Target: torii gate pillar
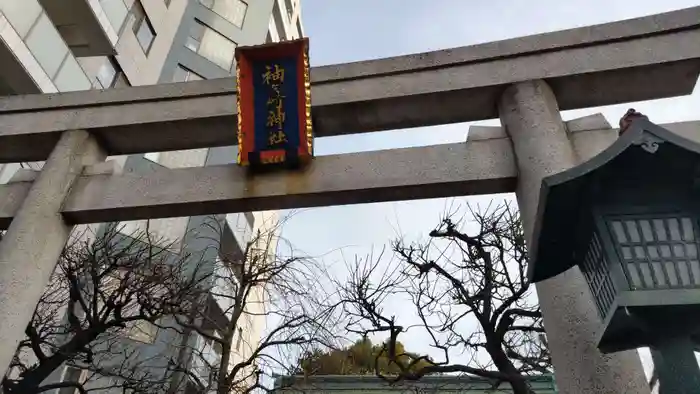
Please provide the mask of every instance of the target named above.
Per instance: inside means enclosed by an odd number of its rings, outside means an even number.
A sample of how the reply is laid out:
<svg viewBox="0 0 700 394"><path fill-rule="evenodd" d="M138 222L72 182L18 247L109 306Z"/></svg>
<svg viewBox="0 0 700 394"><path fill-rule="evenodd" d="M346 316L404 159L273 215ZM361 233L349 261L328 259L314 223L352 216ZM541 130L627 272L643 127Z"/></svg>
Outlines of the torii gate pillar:
<svg viewBox="0 0 700 394"><path fill-rule="evenodd" d="M63 133L28 193L0 243L0 371L4 374L14 355L18 345L49 280L73 227L65 221L60 212L61 208L73 185L83 171L84 167L105 160L106 154L94 137L84 130L74 130Z"/></svg>
<svg viewBox="0 0 700 394"><path fill-rule="evenodd" d="M574 268L556 277L539 283L536 287L555 369L557 386L562 394L628 394L650 393L639 355L633 351L603 355L597 349L596 342L601 323L589 290L579 269ZM512 141L518 168L518 182L516 192L526 239L530 245L537 210L541 182L544 177L570 168L578 164L580 160L576 155L561 117L555 95L545 81L537 80L515 84L506 89L499 102L499 112L502 123Z"/></svg>

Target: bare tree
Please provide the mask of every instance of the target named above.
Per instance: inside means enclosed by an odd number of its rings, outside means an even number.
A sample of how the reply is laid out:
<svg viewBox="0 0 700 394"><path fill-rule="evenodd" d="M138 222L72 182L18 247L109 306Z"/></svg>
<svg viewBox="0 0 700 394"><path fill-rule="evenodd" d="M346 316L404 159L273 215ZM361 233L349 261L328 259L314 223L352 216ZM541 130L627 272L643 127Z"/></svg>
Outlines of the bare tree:
<svg viewBox="0 0 700 394"><path fill-rule="evenodd" d="M331 294L324 290L329 282L324 282L327 272L315 259L299 255L279 235L282 223L268 219L268 223L255 233L242 251L231 251L225 243L228 236L220 234L226 230L218 221L211 221L218 250L218 264L210 292L199 303L198 313L177 319L186 334L179 357L172 361L172 368L180 372L180 378L170 392L177 392L190 384L195 392L238 393L264 392L271 389L273 375L294 372L296 358L313 347L330 345L338 339L335 333L337 304L333 305Z"/></svg>
<svg viewBox="0 0 700 394"><path fill-rule="evenodd" d="M526 277L527 257L523 234L518 213L505 204L479 211L468 208L470 220L455 220L455 213L446 214L424 243L408 243L401 239L392 243L392 249L397 260L387 265L384 258L356 259L350 270L350 280L345 284L341 284L345 309L351 320L347 327L349 331L366 336L371 334L390 337L385 346L386 355L401 371L391 376L376 371L377 375L388 381L415 380L432 373L464 373L491 379L495 386L509 382L515 394L532 394L525 375L548 373L551 369L551 361L545 341L540 310L530 293L530 285ZM397 351L397 344L402 334L414 336L422 332L441 356L437 359L409 358ZM387 311L387 300L398 293L413 305L416 316L415 321L404 324L409 318ZM417 369L415 365L426 361L431 365ZM459 361L455 362L455 354L460 354Z"/></svg>
<svg viewBox="0 0 700 394"><path fill-rule="evenodd" d="M197 264L193 264L184 256L169 252L169 244L153 239L148 229L126 236L113 225L104 227L104 233L86 237L76 237L63 251L51 279L38 304L15 356L2 382L5 394L26 394L39 393L62 387L73 387L81 393L115 387L153 394L163 387L165 376L151 373L135 349L130 348L124 338L151 326L161 325L169 316L189 313L190 300L202 292L201 285L206 276L198 274ZM57 383L44 383L67 365L81 372L83 377Z"/></svg>

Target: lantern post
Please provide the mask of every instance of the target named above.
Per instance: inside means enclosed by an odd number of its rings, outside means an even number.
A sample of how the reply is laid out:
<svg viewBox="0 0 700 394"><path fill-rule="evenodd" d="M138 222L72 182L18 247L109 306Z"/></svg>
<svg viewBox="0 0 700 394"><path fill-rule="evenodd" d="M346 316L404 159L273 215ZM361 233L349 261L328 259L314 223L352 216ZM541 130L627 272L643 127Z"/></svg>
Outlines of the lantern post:
<svg viewBox="0 0 700 394"><path fill-rule="evenodd" d="M530 265L528 269L530 280L538 282L557 275L576 265L581 268L604 326L597 345L604 354L650 346L655 355L661 394L700 394L700 369L693 353L700 324L700 145L677 135L655 124L634 110L630 110L621 121L620 137L610 147L583 164L545 178L542 183Z"/></svg>

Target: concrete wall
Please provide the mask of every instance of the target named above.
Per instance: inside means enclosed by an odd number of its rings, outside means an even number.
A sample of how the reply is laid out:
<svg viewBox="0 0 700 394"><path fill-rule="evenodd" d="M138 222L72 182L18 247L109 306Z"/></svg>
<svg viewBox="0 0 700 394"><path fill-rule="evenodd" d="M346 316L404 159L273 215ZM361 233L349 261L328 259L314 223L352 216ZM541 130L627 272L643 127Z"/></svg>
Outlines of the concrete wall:
<svg viewBox="0 0 700 394"><path fill-rule="evenodd" d="M200 56L185 46L186 41L194 24L198 21L222 35L237 45L253 45L263 43L267 34L268 24L274 0L263 0L249 1L242 27L238 27L215 12L203 6L196 0L191 0L186 7L184 15L176 33L173 43L160 76L159 83L173 82L174 71L178 66L182 66L196 73L206 79L222 78L232 75L231 70L225 70L204 57Z"/></svg>
<svg viewBox="0 0 700 394"><path fill-rule="evenodd" d="M0 84L3 88L1 94L46 93L92 89L90 81L54 25L37 0L1 0L0 5L0 48L3 48L0 76Z"/></svg>
<svg viewBox="0 0 700 394"><path fill-rule="evenodd" d="M126 162L125 171L137 172L146 171L155 171L159 169L193 167L204 165L207 153L206 149L168 152L161 153L158 158L159 163L155 163L139 155L130 156ZM123 232L127 234L145 230L147 225L149 230L157 237L161 237L173 243L174 250L180 250L182 240L187 229L188 217L179 217L181 218L142 220L122 222Z"/></svg>
<svg viewBox="0 0 700 394"><path fill-rule="evenodd" d="M132 85L146 85L158 83L161 72L174 41L175 36L180 26L184 11L192 0L172 0L167 8L163 0L141 0L144 10L156 32L156 36L148 54L144 53L132 30L133 20L128 19L124 27L117 46L117 59ZM135 0L126 0L128 6Z"/></svg>

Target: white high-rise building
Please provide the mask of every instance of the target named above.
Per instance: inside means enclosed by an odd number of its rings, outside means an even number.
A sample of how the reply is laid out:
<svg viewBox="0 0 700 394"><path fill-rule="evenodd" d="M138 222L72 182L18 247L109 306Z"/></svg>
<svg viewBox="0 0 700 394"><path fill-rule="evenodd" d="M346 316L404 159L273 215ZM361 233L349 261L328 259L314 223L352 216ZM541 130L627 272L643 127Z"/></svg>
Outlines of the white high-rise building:
<svg viewBox="0 0 700 394"><path fill-rule="evenodd" d="M178 82L229 77L235 73L234 49L239 45L252 45L298 38L303 36L299 0L0 0L0 95L52 93ZM111 157L122 165L125 171L146 172L167 168L189 167L229 163L235 160L236 147L217 148ZM242 251L256 229L272 221L269 214L242 213L224 215L232 249ZM150 221L149 230L174 242L185 239L188 229L196 228L205 218L188 217ZM252 347L264 328L264 322L249 317L239 329L240 341L249 345L241 347L241 356ZM0 163L0 184L7 183L20 167L41 168L41 163ZM144 347L158 347L158 331L153 331L140 338ZM74 379L80 372L67 365L54 380ZM143 227L144 221L127 222L124 231L129 232ZM198 242L187 242L176 245L181 248L203 248Z"/></svg>
<svg viewBox="0 0 700 394"><path fill-rule="evenodd" d="M227 77L235 72L234 51L236 46L292 39L303 36L299 0L28 0L0 0L0 94L5 95L37 93L50 93L176 82ZM169 167L204 165L207 160L207 150L146 154L148 158ZM0 183L6 183L20 165L15 163L7 165L0 164Z"/></svg>

